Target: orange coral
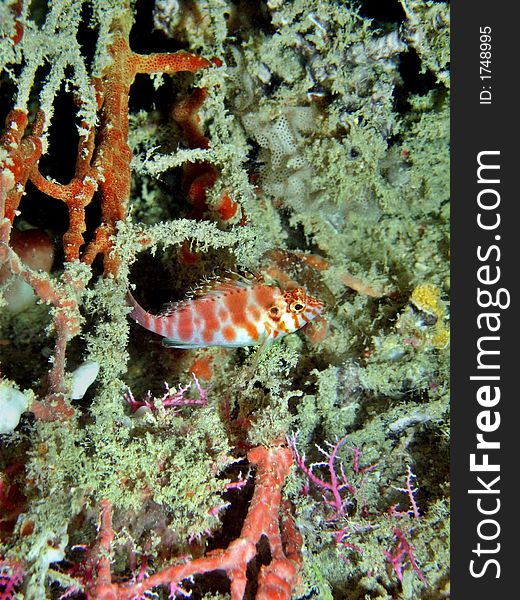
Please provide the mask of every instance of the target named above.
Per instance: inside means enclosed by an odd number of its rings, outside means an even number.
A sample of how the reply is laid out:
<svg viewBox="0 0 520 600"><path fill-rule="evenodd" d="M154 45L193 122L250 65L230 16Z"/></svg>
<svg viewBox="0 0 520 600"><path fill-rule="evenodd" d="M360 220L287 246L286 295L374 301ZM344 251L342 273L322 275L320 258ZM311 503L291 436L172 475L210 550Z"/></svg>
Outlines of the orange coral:
<svg viewBox="0 0 520 600"><path fill-rule="evenodd" d="M212 364L213 360L213 356L209 354L206 350L203 355L195 359L191 364L189 368L189 373L196 376L198 378L203 380L208 381L212 378L213 374Z"/></svg>
<svg viewBox="0 0 520 600"><path fill-rule="evenodd" d="M112 60L99 79L93 80L98 100L99 126L96 131L93 123L81 122L81 128L84 133L79 142L74 176L68 184L61 184L46 178L39 172L38 163L42 153L41 135L45 124L45 114L41 111L37 112L31 133L27 133L28 119L26 113L18 108L13 110L7 115L5 132L0 139L5 158L0 162L0 263L4 264L10 273L18 275L32 287L41 300L54 306L53 316L56 333L56 343L49 379L49 395L44 403L35 403L34 408L42 418L70 416L74 411L63 403L65 354L68 341L79 333L80 316L77 298L85 283L81 281L72 281L66 272L58 283L25 267L10 245L11 228L28 181L32 182L41 192L66 204L69 216L69 226L63 237L63 248L66 263L79 259L89 266L100 253L104 260L104 274L117 275L119 261L111 242L118 222L127 218L131 179L130 164L132 156L128 143L128 104L130 89L137 73L175 73L180 71L195 72L211 65L207 59L185 52L140 55L130 50L129 39L132 17L129 11L126 16L112 25L113 42L108 49ZM96 192L100 193L101 221L83 250L86 227L85 210L92 200ZM57 401L57 407L51 407Z"/></svg>
<svg viewBox="0 0 520 600"><path fill-rule="evenodd" d="M115 232L117 222L126 219L130 192L130 165L132 154L128 144L128 100L131 86L138 73L175 73L181 71L195 72L211 65L208 60L186 52L140 55L133 52L130 48L128 39L131 25L130 19L124 19L114 25L114 41L109 49L113 61L105 70L102 77L94 82L97 90L100 115L100 127L95 140L95 130L89 123L81 123L87 134L80 140L75 176L69 184L63 185L52 182L45 178L36 170L30 179L43 192L66 203L69 211L69 228L64 237L64 249L66 260L70 261L80 257L80 248L84 243L83 235L86 230L85 217L85 208L92 200L94 193L99 189L101 205L101 223L95 230L93 239L86 246L81 257L86 264L91 264L98 254L103 254L105 263L105 273L116 274L118 266L118 259L113 252L111 237Z"/></svg>
<svg viewBox="0 0 520 600"><path fill-rule="evenodd" d="M0 164L0 218L6 218L12 224L27 182L40 158L42 151L42 144L40 138L44 123L43 113L38 112L33 127L32 134L25 136L28 121L26 113L19 109L12 109L6 119L6 129L0 140L0 147L7 151L7 156ZM4 221L0 235L0 240L7 241L10 228Z"/></svg>
<svg viewBox="0 0 520 600"><path fill-rule="evenodd" d="M286 503L282 503L281 493L284 482L290 471L292 464L291 451L285 447L268 448L260 446L248 451L248 460L257 467L255 489L240 536L225 549L211 551L208 555L179 564L175 564L157 572L146 579L133 583L117 583L112 580L110 569L110 546L114 535L111 527L110 502L102 501L100 534L92 565L96 574L95 580L87 583L88 596L100 600L127 600L144 595L147 591L162 585L169 585L171 594L182 591L179 586L182 581L195 575L224 570L231 583L231 600L240 600L244 597L247 581L247 565L258 553L257 545L264 535L268 540L271 554L271 562L261 568L258 580L257 600L289 600L298 582L298 571L301 565L300 551L302 539L294 524Z"/></svg>
<svg viewBox="0 0 520 600"><path fill-rule="evenodd" d="M238 209L238 203L234 201L227 190L223 192L215 205L207 206L207 192L217 181L219 174L217 169L207 161L196 163L190 163L184 167L183 176L183 189L194 208L192 216L201 219L206 211L211 210L215 212L222 221L227 221L234 217ZM203 132L200 126L200 118L198 113L207 95L207 88L196 88L191 95L176 102L172 110L172 116L181 128L189 147L205 149L209 148L209 140ZM214 63L220 66L221 62L214 59Z"/></svg>

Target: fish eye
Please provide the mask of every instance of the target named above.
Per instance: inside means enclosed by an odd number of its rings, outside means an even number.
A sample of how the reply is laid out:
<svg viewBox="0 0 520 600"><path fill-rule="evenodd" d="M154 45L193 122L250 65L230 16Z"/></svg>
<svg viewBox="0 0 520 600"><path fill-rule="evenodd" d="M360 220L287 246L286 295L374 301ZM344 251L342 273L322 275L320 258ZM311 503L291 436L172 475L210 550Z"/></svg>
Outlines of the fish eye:
<svg viewBox="0 0 520 600"><path fill-rule="evenodd" d="M269 311L272 316L274 316L278 315L279 311L279 310L276 306L272 306Z"/></svg>
<svg viewBox="0 0 520 600"><path fill-rule="evenodd" d="M296 302L291 306L291 310L295 312L300 312L304 309L304 305L299 302Z"/></svg>

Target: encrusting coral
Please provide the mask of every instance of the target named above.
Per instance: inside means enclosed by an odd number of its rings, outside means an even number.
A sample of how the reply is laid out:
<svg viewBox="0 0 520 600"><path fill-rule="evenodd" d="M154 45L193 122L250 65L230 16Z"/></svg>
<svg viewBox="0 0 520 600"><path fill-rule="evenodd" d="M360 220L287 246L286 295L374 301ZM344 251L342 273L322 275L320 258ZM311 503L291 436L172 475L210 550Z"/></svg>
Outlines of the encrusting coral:
<svg viewBox="0 0 520 600"><path fill-rule="evenodd" d="M255 3L215 0L136 2L132 0L16 0L0 3L0 188L0 598L99 598L190 597L204 599L448 597L449 476L448 459L449 270L448 266L449 6L444 2L320 2L267 0ZM158 337L131 321L130 295L151 314L184 309L202 288L208 310L184 319L183 326L206 332L219 322L249 328L247 342L263 341L251 324L259 294L246 280L286 293L291 314L282 316L272 302L265 307L282 334L259 349L242 344L204 344L201 338L183 348L163 348ZM247 299L240 304L217 294L232 277ZM303 328L307 300L312 300L320 309Z"/></svg>

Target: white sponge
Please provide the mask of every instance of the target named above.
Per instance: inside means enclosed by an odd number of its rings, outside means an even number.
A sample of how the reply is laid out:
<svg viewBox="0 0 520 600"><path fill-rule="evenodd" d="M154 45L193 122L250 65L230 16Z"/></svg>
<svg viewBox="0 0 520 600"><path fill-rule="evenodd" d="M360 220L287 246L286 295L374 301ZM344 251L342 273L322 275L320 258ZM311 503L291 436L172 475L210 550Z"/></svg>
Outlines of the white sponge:
<svg viewBox="0 0 520 600"><path fill-rule="evenodd" d="M18 390L4 382L0 382L0 434L5 434L12 433L18 424L22 413L27 410L29 402L27 396Z"/></svg>

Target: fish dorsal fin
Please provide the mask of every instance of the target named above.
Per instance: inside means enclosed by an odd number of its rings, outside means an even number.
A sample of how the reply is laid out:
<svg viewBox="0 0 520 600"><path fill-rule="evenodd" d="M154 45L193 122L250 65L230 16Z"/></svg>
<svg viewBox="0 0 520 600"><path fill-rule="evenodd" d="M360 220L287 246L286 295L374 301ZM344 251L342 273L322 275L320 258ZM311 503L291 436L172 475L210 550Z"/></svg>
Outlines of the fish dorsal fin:
<svg viewBox="0 0 520 600"><path fill-rule="evenodd" d="M256 284L260 284L264 281L260 275L249 273L241 274L231 271L227 271L223 274L204 279L188 291L184 299L180 301L167 304L161 314L164 316L180 311L186 308L195 300L215 296L222 296L241 288L246 289L251 287Z"/></svg>
<svg viewBox="0 0 520 600"><path fill-rule="evenodd" d="M227 270L225 273L202 280L197 286L188 291L186 298L190 300L209 296L225 294L238 288L249 288L261 282L261 278L253 274L241 274Z"/></svg>

